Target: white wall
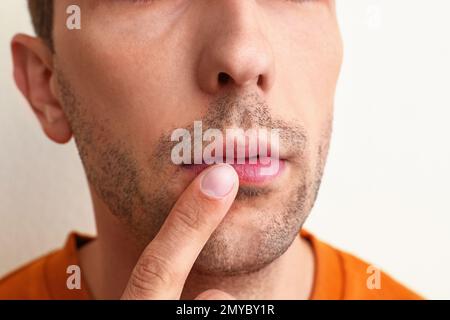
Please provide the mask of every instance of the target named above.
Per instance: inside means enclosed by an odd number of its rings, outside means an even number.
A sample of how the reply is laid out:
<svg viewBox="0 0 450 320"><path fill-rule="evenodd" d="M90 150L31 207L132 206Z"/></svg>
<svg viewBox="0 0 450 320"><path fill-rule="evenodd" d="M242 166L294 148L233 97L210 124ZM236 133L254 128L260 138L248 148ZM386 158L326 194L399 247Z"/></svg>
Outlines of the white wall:
<svg viewBox="0 0 450 320"><path fill-rule="evenodd" d="M346 50L345 60L337 94L334 138L320 196L306 227L321 238L379 265L395 277L429 298L450 298L450 208L448 183L450 179L450 145L447 140L450 135L450 60L450 2L446 0L339 0L339 13ZM31 32L24 1L2 0L0 4L0 207L0 275L17 266L62 244L68 231L75 229L91 233L95 232L91 206L81 165L73 143L62 147L50 143L44 136L24 100L16 90L12 80L9 40L16 31Z"/></svg>

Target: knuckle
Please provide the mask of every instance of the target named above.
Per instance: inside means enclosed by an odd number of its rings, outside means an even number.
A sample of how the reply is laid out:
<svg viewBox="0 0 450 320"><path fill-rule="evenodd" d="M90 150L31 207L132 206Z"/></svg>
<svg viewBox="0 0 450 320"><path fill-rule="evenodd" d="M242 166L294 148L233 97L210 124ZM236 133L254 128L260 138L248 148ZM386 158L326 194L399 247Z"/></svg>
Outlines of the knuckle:
<svg viewBox="0 0 450 320"><path fill-rule="evenodd" d="M190 232L194 232L202 227L204 223L203 219L201 219L201 215L204 210L202 203L196 199L190 199L190 201L186 201L177 206L174 210L176 228L181 228L181 231Z"/></svg>
<svg viewBox="0 0 450 320"><path fill-rule="evenodd" d="M147 254L140 258L130 279L130 288L134 296L151 296L166 288L172 287L175 281L175 276L171 271L170 263L163 258L155 254Z"/></svg>

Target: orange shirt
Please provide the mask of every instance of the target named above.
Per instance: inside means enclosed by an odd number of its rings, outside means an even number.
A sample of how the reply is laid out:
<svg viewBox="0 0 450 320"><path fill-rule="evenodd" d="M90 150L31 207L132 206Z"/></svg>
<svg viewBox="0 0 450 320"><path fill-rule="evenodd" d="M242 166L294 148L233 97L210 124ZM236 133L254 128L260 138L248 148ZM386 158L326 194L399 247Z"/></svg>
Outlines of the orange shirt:
<svg viewBox="0 0 450 320"><path fill-rule="evenodd" d="M422 299L421 297L397 282L385 273L381 272L379 289L368 289L367 280L373 273L368 273L369 264L345 252L338 250L314 237L314 236L303 230L300 235L310 241L315 255L315 274L313 291L311 296L312 300L342 299ZM81 279L81 289L69 290L66 285L67 278L71 275L66 273L67 267L71 265L80 265L78 257L78 248L91 239L87 237L72 232L63 248L36 260L0 280L0 299L91 299L90 295L85 282Z"/></svg>

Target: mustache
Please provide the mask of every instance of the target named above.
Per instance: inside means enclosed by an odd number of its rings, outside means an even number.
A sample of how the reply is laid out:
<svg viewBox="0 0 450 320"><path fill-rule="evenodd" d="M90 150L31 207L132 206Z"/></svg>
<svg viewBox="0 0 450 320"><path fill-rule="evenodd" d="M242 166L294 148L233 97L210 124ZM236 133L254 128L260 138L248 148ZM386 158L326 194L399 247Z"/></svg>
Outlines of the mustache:
<svg viewBox="0 0 450 320"><path fill-rule="evenodd" d="M272 115L270 106L256 93L251 93L244 95L226 94L214 100L209 104L204 116L191 122L185 124L182 128L190 133L191 138L195 136L194 129L194 121L201 121L203 132L212 129L217 129L224 133L229 129L241 129L245 131L251 129L259 130L264 129L270 133L271 130L278 130L279 136L280 152L291 157L300 157L304 152L307 140L307 136L305 128L299 123L292 120L287 120L276 118ZM178 128L173 128L165 131L160 137L153 156L161 161L170 161L171 150L179 142L171 140L172 132Z"/></svg>

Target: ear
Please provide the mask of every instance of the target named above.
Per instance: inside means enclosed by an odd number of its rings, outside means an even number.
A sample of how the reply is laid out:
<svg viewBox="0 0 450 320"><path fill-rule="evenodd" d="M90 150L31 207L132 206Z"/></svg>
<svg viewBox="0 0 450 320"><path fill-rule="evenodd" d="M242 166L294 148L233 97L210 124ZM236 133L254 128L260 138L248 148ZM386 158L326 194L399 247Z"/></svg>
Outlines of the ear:
<svg viewBox="0 0 450 320"><path fill-rule="evenodd" d="M27 100L38 119L46 135L52 140L58 143L67 143L72 138L72 131L57 96L55 88L56 76L53 67L53 54L46 44L40 39L21 34L14 36L11 42L11 47L14 70L14 78L17 86Z"/></svg>

